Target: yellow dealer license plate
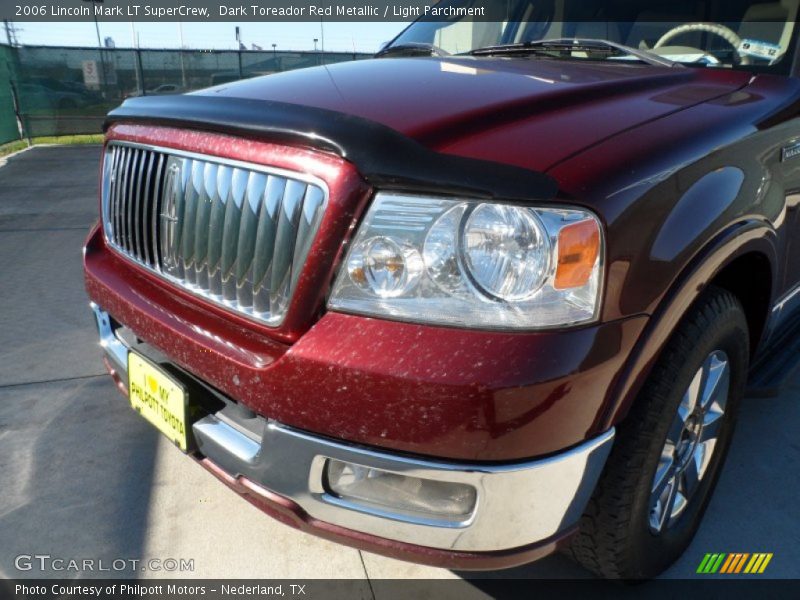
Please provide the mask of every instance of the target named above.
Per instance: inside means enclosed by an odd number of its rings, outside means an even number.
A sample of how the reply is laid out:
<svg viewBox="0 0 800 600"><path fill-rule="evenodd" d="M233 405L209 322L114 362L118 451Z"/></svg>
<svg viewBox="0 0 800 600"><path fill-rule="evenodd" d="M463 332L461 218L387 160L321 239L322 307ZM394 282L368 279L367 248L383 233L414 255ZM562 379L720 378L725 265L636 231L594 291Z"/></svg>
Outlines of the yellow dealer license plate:
<svg viewBox="0 0 800 600"><path fill-rule="evenodd" d="M132 407L185 452L189 446L188 432L190 424L187 418L187 397L184 387L178 383L167 373L134 352L128 352L128 363L129 396Z"/></svg>

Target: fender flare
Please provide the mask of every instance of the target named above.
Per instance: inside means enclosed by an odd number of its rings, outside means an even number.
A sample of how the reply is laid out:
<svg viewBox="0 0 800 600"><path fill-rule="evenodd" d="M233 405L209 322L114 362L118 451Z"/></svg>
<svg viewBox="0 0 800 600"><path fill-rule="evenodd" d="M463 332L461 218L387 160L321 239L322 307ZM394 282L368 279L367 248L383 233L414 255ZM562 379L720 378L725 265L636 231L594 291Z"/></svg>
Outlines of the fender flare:
<svg viewBox="0 0 800 600"><path fill-rule="evenodd" d="M747 254L756 253L763 255L769 262L773 275L779 272L777 250L777 234L770 224L763 220L753 218L734 224L717 236L698 253L676 280L653 313L644 331L637 342L621 374L616 381L608 404L601 418L599 430L605 430L624 419L674 330L703 292L719 273L738 258ZM778 281L773 276L770 294L770 306L774 302Z"/></svg>

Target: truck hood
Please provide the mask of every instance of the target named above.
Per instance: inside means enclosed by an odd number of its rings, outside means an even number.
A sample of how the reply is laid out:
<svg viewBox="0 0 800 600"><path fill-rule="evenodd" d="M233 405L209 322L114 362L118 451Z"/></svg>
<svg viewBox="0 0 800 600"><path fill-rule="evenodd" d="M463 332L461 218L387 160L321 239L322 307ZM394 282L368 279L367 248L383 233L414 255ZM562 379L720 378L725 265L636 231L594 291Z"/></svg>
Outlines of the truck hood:
<svg viewBox="0 0 800 600"><path fill-rule="evenodd" d="M331 110L381 123L436 151L544 171L566 158L623 131L735 91L747 84L750 74L728 70L657 67L623 62L586 62L529 58L490 58L452 57L444 58L403 58L356 61L271 75L210 88L195 95L276 101Z"/></svg>

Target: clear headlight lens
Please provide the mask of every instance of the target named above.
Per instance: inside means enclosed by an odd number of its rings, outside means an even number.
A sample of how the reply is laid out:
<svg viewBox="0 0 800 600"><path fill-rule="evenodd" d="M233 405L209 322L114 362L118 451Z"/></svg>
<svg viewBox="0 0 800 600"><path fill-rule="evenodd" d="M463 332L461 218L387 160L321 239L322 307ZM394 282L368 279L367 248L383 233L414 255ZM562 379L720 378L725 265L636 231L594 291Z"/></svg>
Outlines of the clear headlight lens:
<svg viewBox="0 0 800 600"><path fill-rule="evenodd" d="M527 208L498 204L482 204L474 209L467 220L464 232L464 253L468 269L481 289L496 298L509 301L522 301L534 295L544 283L548 270L550 255L549 242L536 214Z"/></svg>
<svg viewBox="0 0 800 600"><path fill-rule="evenodd" d="M597 318L603 258L602 236L599 222L591 212L575 208L531 207L473 200L415 196L393 193L378 193L357 233L328 305L334 310L419 322L479 328L547 328L591 322Z"/></svg>

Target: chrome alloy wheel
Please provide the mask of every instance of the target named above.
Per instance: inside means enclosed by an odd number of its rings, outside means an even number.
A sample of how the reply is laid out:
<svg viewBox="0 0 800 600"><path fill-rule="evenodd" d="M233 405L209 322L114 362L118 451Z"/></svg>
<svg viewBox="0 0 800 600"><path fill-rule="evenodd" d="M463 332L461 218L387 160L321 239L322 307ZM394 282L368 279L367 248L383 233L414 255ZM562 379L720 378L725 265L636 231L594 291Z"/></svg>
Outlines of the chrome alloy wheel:
<svg viewBox="0 0 800 600"><path fill-rule="evenodd" d="M652 533L659 534L671 526L684 512L705 475L714 453L723 419L729 394L731 370L728 355L722 351L715 351L709 355L695 375L684 394L668 433L651 487L649 525Z"/></svg>

